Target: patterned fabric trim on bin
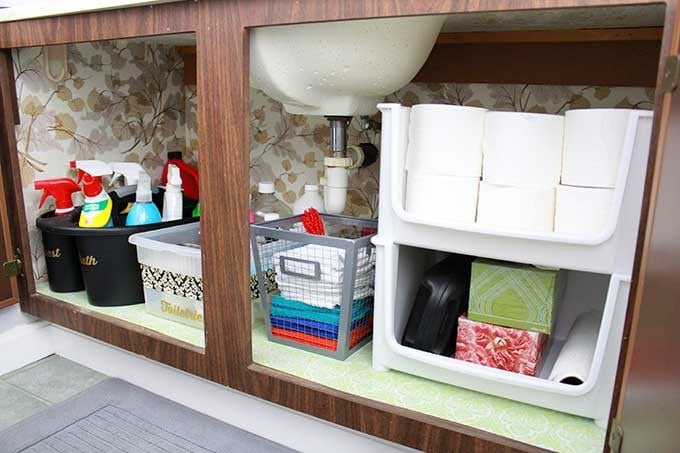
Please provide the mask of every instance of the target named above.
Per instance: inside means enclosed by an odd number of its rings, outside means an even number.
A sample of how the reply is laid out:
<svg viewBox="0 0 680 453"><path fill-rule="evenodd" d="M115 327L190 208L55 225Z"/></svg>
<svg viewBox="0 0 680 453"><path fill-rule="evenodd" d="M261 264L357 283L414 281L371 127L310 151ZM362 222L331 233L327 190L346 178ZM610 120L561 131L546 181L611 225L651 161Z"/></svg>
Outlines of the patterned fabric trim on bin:
<svg viewBox="0 0 680 453"><path fill-rule="evenodd" d="M144 287L150 288L167 293L192 299L202 301L203 299L203 287L201 278L194 277L168 271L145 265L140 265L142 272L142 279Z"/></svg>
<svg viewBox="0 0 680 453"><path fill-rule="evenodd" d="M268 294L273 294L278 290L278 286L276 282L276 275L274 269L270 268L265 271L264 274L265 285L267 289ZM259 283L258 285L257 275L250 275L250 285L251 299L258 299L260 296Z"/></svg>

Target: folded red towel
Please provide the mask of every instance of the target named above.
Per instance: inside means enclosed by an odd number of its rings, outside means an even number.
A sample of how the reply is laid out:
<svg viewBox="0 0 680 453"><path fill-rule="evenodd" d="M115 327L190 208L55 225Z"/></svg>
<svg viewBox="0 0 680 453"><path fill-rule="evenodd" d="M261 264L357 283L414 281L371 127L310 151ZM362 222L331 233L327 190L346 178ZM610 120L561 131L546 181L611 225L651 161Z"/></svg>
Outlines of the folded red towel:
<svg viewBox="0 0 680 453"><path fill-rule="evenodd" d="M274 327L272 329L272 334L277 337L284 338L297 342L332 351L337 351L337 340L334 340L313 335L301 332L297 332ZM370 321L352 330L350 334L350 348L353 347L364 339L372 330L372 320L368 320Z"/></svg>

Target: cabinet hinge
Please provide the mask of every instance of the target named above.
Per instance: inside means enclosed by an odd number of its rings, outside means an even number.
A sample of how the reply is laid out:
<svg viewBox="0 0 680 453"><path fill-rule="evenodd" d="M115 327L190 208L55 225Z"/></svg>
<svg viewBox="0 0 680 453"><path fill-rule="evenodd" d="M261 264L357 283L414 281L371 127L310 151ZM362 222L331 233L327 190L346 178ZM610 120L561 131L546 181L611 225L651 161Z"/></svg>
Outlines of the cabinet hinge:
<svg viewBox="0 0 680 453"><path fill-rule="evenodd" d="M14 259L7 261L2 264L2 272L4 277L18 277L22 272L22 265L21 256L19 250L17 249L14 254Z"/></svg>
<svg viewBox="0 0 680 453"><path fill-rule="evenodd" d="M613 420L611 426L610 434L608 442L609 449L610 453L620 453L623 439L623 429L619 423L615 420Z"/></svg>
<svg viewBox="0 0 680 453"><path fill-rule="evenodd" d="M662 92L669 93L674 91L677 87L680 80L680 55L676 54L670 56L666 59L664 71L664 75L661 88L662 88Z"/></svg>

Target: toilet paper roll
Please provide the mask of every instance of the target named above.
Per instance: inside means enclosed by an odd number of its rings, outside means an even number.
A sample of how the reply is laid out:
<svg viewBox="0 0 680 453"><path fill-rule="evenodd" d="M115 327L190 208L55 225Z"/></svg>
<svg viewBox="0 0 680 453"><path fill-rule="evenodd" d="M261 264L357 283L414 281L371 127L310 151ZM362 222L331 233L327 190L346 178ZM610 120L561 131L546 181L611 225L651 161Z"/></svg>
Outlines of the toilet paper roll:
<svg viewBox="0 0 680 453"><path fill-rule="evenodd" d="M630 111L626 109L586 109L567 111L565 117L565 142L561 183L566 185L608 188L615 187L623 145L625 139Z"/></svg>
<svg viewBox="0 0 680 453"><path fill-rule="evenodd" d="M409 140L407 152L406 168L411 171L434 174L469 177L480 177L482 166L482 144L484 124L484 116L488 110L482 108L433 104L421 104L411 107L409 130Z"/></svg>
<svg viewBox="0 0 680 453"><path fill-rule="evenodd" d="M501 186L487 183L483 180L480 184L477 218L477 224L512 229L518 229L541 232L553 231L553 226L555 202L555 188Z"/></svg>
<svg viewBox="0 0 680 453"><path fill-rule="evenodd" d="M576 187L561 185L556 189L555 223L555 232L578 235L596 235L602 232L608 220L612 207L614 189Z"/></svg>
<svg viewBox="0 0 680 453"><path fill-rule="evenodd" d="M515 112L491 112L486 115L483 148L483 178L487 183L516 186L525 185L553 187L560 182L564 128L564 116L555 115Z"/></svg>
<svg viewBox="0 0 680 453"><path fill-rule="evenodd" d="M479 186L479 178L472 178L437 175L417 173L409 171L407 175L406 198L406 211L426 219L473 223L475 219Z"/></svg>
<svg viewBox="0 0 680 453"><path fill-rule="evenodd" d="M594 356L601 319L601 313L594 311L580 315L573 324L562 348L558 355L552 370L549 376L549 380L571 384L578 385L586 381L588 377Z"/></svg>

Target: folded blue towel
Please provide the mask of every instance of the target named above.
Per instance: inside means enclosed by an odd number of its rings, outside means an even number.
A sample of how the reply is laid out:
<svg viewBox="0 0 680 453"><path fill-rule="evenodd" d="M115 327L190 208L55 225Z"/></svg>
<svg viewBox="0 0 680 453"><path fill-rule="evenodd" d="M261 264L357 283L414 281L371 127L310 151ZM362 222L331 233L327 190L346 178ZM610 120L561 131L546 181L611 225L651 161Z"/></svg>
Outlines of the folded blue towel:
<svg viewBox="0 0 680 453"><path fill-rule="evenodd" d="M310 320L328 324L339 325L340 319L340 307L338 306L331 309L312 306L298 301L287 299L280 295L272 296L272 304L270 310L271 316L302 319ZM373 309L373 297L355 300L352 305L352 323L356 322L372 313Z"/></svg>
<svg viewBox="0 0 680 453"><path fill-rule="evenodd" d="M338 339L338 327L339 326L325 323L301 319L272 316L270 319L272 327L284 329L297 332L302 332L308 334L330 339Z"/></svg>

